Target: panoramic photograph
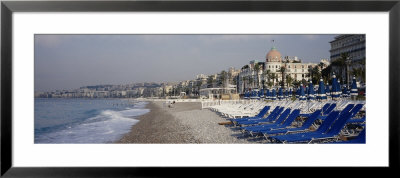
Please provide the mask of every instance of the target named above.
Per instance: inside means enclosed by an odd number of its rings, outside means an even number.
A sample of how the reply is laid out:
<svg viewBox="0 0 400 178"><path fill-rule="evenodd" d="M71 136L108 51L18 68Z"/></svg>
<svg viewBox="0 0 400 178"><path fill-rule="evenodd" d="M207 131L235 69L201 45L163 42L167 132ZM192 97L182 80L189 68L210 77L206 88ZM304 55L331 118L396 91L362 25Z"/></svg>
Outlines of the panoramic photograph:
<svg viewBox="0 0 400 178"><path fill-rule="evenodd" d="M34 42L34 144L41 144L366 144L366 34L228 34L84 34L35 34Z"/></svg>

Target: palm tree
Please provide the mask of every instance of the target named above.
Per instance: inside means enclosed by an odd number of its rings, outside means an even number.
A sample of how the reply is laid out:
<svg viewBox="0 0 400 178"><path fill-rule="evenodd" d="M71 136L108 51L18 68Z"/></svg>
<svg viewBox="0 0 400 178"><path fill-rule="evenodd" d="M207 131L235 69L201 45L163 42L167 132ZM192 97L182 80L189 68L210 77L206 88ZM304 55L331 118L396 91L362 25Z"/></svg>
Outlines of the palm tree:
<svg viewBox="0 0 400 178"><path fill-rule="evenodd" d="M268 84L269 81L270 83L270 75L271 71L269 70L265 70L267 71L263 72L262 76L265 82Z"/></svg>
<svg viewBox="0 0 400 178"><path fill-rule="evenodd" d="M331 75L333 71L332 70L332 65L329 65L329 66L322 70L321 73L323 79L325 83L331 78Z"/></svg>
<svg viewBox="0 0 400 178"><path fill-rule="evenodd" d="M322 62L321 61L318 65L318 66L322 72L322 70L325 64Z"/></svg>
<svg viewBox="0 0 400 178"><path fill-rule="evenodd" d="M211 75L210 75L207 80L207 83L209 87L211 85L212 88L212 84L214 83L214 77Z"/></svg>
<svg viewBox="0 0 400 178"><path fill-rule="evenodd" d="M245 87L246 77L242 76L241 78L243 86L243 93L245 91Z"/></svg>
<svg viewBox="0 0 400 178"><path fill-rule="evenodd" d="M201 80L200 82L199 80L196 85L197 87L197 93L196 91L197 95L200 95L200 88L202 84Z"/></svg>
<svg viewBox="0 0 400 178"><path fill-rule="evenodd" d="M361 79L361 83L362 82L365 80L365 70L362 68L353 68L352 72L351 73L359 79Z"/></svg>
<svg viewBox="0 0 400 178"><path fill-rule="evenodd" d="M365 82L366 77L365 70L366 58L364 58L359 61L358 62L359 65L361 65L360 68L361 70L360 75L362 82Z"/></svg>
<svg viewBox="0 0 400 178"><path fill-rule="evenodd" d="M254 81L252 76L248 76L249 85L251 85L251 88L254 88L254 82L253 84Z"/></svg>
<svg viewBox="0 0 400 178"><path fill-rule="evenodd" d="M321 77L321 73L318 66L316 66L312 68L312 75L313 73L312 82L315 84L317 84L319 80Z"/></svg>
<svg viewBox="0 0 400 178"><path fill-rule="evenodd" d="M275 79L277 78L275 74L276 73L271 73L270 79L271 77L273 84L274 86L275 84Z"/></svg>
<svg viewBox="0 0 400 178"><path fill-rule="evenodd" d="M292 82L294 87L299 87L300 85L300 81L296 80L295 80Z"/></svg>
<svg viewBox="0 0 400 178"><path fill-rule="evenodd" d="M227 73L224 69L223 71L221 71L219 78L219 85L223 87L224 89L226 86Z"/></svg>
<svg viewBox="0 0 400 178"><path fill-rule="evenodd" d="M268 80L267 84L269 87L270 89L273 85L273 82L269 81Z"/></svg>
<svg viewBox="0 0 400 178"><path fill-rule="evenodd" d="M284 81L285 77L285 73L286 69L284 66L281 66L279 70L277 71L281 73L282 83L282 87L284 90L284 85L285 81L284 83L285 79Z"/></svg>
<svg viewBox="0 0 400 178"><path fill-rule="evenodd" d="M346 66L346 61L349 57L349 54L347 53L341 53L339 58L332 62L331 65L336 67L340 69L339 70L340 76L337 77L341 79L341 81L345 81L343 79L343 77L345 73L344 73Z"/></svg>
<svg viewBox="0 0 400 178"><path fill-rule="evenodd" d="M289 75L287 75L286 78L286 82L288 89L290 87L293 81L293 78Z"/></svg>
<svg viewBox="0 0 400 178"><path fill-rule="evenodd" d="M257 88L261 88L259 86L260 81L259 83L259 72L261 67L260 66L257 62L254 66L254 70L256 71L256 84Z"/></svg>
<svg viewBox="0 0 400 178"><path fill-rule="evenodd" d="M235 89L236 95L238 91L238 80L239 80L238 76L232 78L232 77L231 75L232 80L232 84L236 87L236 91Z"/></svg>

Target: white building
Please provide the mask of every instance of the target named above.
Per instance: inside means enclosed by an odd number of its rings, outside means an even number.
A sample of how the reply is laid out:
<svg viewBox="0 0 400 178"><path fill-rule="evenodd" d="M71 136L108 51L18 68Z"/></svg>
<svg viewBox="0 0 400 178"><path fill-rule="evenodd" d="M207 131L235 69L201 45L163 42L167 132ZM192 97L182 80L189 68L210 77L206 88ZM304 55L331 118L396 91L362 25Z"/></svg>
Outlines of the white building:
<svg viewBox="0 0 400 178"><path fill-rule="evenodd" d="M255 60L250 61L250 64L243 66L239 74L239 83L238 81L239 89L239 93L243 93L245 90L252 89L259 89L263 87L262 85L268 86L268 82L274 86L278 85L282 80L282 75L281 68L284 67L284 72L285 76L289 76L295 81L308 80L309 69L318 65L317 63L304 63L296 56L287 56L283 58L280 52L273 46L266 56L265 62L259 62ZM258 65L259 70L257 73L256 69ZM321 60L321 62L326 62L325 60Z"/></svg>

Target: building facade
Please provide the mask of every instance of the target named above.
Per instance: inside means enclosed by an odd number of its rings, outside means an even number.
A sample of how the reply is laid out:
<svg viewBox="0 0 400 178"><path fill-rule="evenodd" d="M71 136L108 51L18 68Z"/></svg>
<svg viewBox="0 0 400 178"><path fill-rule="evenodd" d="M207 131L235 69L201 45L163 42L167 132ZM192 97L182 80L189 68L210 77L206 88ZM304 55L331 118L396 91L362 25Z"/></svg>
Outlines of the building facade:
<svg viewBox="0 0 400 178"><path fill-rule="evenodd" d="M239 74L238 90L240 94L252 89L260 89L264 87L271 86L277 86L283 80L285 81L288 76L294 81L308 80L309 78L307 74L309 73L309 69L314 67L318 65L317 63L303 63L298 57L294 56L288 56L282 57L281 53L273 46L270 51L266 55L265 62L259 62L255 60L250 61L250 64L243 66ZM324 59L320 61L328 64L324 65L325 67L329 65L329 62ZM284 77L281 76L284 75Z"/></svg>
<svg viewBox="0 0 400 178"><path fill-rule="evenodd" d="M334 38L334 40L330 42L331 46L330 52L330 56L331 62L336 60L340 58L342 53L348 53L350 58L353 62L356 62L361 60L365 60L366 56L366 41L365 35L339 35Z"/></svg>
<svg viewBox="0 0 400 178"><path fill-rule="evenodd" d="M349 84L352 77L351 77L354 73L358 73L357 80L362 80L361 81L365 82L365 75L366 53L366 36L363 34L359 34L351 35L348 34L344 35L339 35L334 38L334 40L330 42L331 47L330 52L330 58L331 64L338 60L342 58L341 54L348 54L348 58L345 67L334 65L332 66L332 70L336 73L338 78L340 78L344 81L347 81L347 84ZM360 72L354 72L358 70Z"/></svg>

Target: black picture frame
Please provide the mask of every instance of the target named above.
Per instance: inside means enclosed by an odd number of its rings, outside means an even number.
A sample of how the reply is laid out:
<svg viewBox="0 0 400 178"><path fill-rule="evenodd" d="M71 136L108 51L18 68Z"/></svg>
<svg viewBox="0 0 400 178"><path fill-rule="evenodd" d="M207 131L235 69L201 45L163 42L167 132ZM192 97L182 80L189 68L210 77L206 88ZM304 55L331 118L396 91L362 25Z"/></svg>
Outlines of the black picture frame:
<svg viewBox="0 0 400 178"><path fill-rule="evenodd" d="M174 176L183 175L189 173L197 176L212 174L211 171L217 171L217 173L227 176L232 175L259 173L263 172L262 168L242 169L244 168L229 168L225 167L220 170L215 170L215 168L208 168L205 172L204 168L186 168L182 169L174 168L153 168L105 167L98 168L94 167L86 168L79 167L57 168L27 168L13 167L12 162L12 70L12 24L13 12L112 12L145 11L177 12L194 11L209 12L222 11L231 12L240 11L259 12L268 11L275 12L279 11L296 12L389 12L389 108L380 108L389 110L389 168L382 168L385 169L396 170L399 166L399 131L400 105L396 102L400 100L399 85L400 77L398 77L400 72L400 1L323 1L318 1L2 1L1 4L1 175L7 177L121 177ZM279 171L285 174L300 175L304 170L293 171L288 171L280 169ZM339 174L341 172L329 171L329 174ZM357 174L361 170L350 171ZM376 169L365 169L366 172ZM306 173L312 170L306 169ZM264 176L271 176L276 174L266 175Z"/></svg>

